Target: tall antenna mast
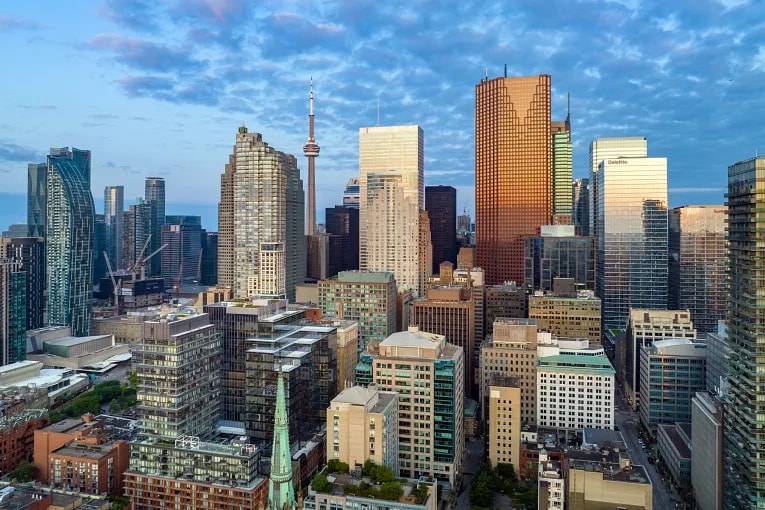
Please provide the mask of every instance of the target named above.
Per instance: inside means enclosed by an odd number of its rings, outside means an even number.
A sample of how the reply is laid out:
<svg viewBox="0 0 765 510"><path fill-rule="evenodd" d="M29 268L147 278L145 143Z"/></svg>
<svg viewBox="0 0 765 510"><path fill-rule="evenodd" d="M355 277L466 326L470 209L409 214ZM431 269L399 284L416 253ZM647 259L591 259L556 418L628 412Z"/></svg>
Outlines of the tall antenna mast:
<svg viewBox="0 0 765 510"><path fill-rule="evenodd" d="M314 118L312 76L309 85L309 136L307 141L303 148L304 155L308 160L308 188L306 224L305 225L306 235L314 235L316 232L316 215L315 182L315 158L319 156L320 147L315 141L314 132Z"/></svg>
<svg viewBox="0 0 765 510"><path fill-rule="evenodd" d="M380 94L378 91L377 96L377 127L381 126L380 125Z"/></svg>

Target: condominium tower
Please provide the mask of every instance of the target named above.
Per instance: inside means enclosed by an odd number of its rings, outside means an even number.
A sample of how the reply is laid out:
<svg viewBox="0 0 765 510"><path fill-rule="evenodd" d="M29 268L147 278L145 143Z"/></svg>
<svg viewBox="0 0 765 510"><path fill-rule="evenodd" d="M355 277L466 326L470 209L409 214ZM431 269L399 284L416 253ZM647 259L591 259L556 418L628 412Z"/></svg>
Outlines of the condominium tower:
<svg viewBox="0 0 765 510"><path fill-rule="evenodd" d="M304 192L296 157L276 150L264 142L261 133L251 133L242 125L236 136L236 143L221 178L221 200L219 204L219 285L231 287L235 297L244 298L254 296L295 299L295 286L304 280L306 269L306 256L304 228Z"/></svg>
<svg viewBox="0 0 765 510"><path fill-rule="evenodd" d="M149 254L160 248L161 244L161 229L165 222L166 209L165 206L165 180L161 177L147 177L145 180L145 202L151 206L151 239L145 255ZM147 262L146 274L150 276L158 276L161 272L161 257L155 257Z"/></svg>
<svg viewBox="0 0 765 510"><path fill-rule="evenodd" d="M115 270L123 267L123 233L124 199L124 186L106 186L104 192L104 211L106 251L109 257L112 268ZM103 254L97 254L97 256L103 257Z"/></svg>
<svg viewBox="0 0 765 510"><path fill-rule="evenodd" d="M540 226L550 224L552 216L551 150L551 78L548 74L540 76L486 79L476 85L475 122L475 154L476 254L477 266L484 268L487 284L494 285L509 281L522 282L524 277L524 236L539 235Z"/></svg>

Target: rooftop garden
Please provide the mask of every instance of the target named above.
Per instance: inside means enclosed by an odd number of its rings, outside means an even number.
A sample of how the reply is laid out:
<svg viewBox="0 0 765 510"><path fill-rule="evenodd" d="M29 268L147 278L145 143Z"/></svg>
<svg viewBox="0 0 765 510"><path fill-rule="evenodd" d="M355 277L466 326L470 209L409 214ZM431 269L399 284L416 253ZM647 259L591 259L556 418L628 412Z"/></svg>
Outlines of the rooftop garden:
<svg viewBox="0 0 765 510"><path fill-rule="evenodd" d="M378 465L368 460L362 468L361 477L350 478L350 468L348 464L341 462L336 459L331 459L324 470L315 476L311 484L312 490L322 493L333 493L339 488L345 496L353 496L394 501L410 504L422 505L426 502L429 492L429 484L419 484L395 478L393 471L388 466ZM334 482L328 479L334 475ZM342 482L338 481L342 476Z"/></svg>

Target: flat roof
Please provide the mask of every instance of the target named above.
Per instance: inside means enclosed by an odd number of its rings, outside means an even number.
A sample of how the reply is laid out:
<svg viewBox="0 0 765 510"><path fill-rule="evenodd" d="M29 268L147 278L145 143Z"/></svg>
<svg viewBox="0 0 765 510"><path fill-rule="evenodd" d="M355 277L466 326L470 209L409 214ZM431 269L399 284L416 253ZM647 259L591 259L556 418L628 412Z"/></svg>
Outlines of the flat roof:
<svg viewBox="0 0 765 510"><path fill-rule="evenodd" d="M69 346L77 345L87 343L96 340L105 338L113 336L110 334L106 334L102 335L96 335L80 337L70 336L65 336L50 340L44 340L44 344L51 344Z"/></svg>
<svg viewBox="0 0 765 510"><path fill-rule="evenodd" d="M670 442L681 458L686 459L691 459L691 451L685 443L676 429L675 425L659 424L658 429L662 431L667 437Z"/></svg>
<svg viewBox="0 0 765 510"><path fill-rule="evenodd" d="M607 357L603 356L583 356L564 354L559 355L549 356L539 358L538 363L538 369L544 368L546 370L573 370L596 371L602 371L614 374L615 371Z"/></svg>
<svg viewBox="0 0 765 510"><path fill-rule="evenodd" d="M113 449L114 443L107 443L95 445L93 444L67 444L51 453L56 455L76 457L97 460L105 457L111 453Z"/></svg>

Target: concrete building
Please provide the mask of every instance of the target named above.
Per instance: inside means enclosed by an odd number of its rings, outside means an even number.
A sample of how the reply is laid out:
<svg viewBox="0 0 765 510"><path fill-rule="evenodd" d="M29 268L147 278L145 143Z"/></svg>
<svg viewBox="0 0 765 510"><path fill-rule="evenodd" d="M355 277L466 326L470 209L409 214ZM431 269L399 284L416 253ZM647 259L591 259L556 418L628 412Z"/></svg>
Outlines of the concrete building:
<svg viewBox="0 0 765 510"><path fill-rule="evenodd" d="M678 423L672 424L659 424L657 427L657 439L659 455L675 483L680 487L686 489L690 488L691 479L692 457L691 445L692 437L692 432L691 423Z"/></svg>
<svg viewBox="0 0 765 510"><path fill-rule="evenodd" d="M469 270L476 267L475 251L475 247L468 247L464 246L459 249L457 256L457 263L456 268L461 269L465 269Z"/></svg>
<svg viewBox="0 0 765 510"><path fill-rule="evenodd" d="M537 426L572 430L580 430L586 428L596 428L613 429L615 417L615 371L605 356L559 355L540 357L537 366L537 397L536 422Z"/></svg>
<svg viewBox="0 0 765 510"><path fill-rule="evenodd" d="M379 491L377 497L365 497L357 495L357 492L351 489L359 484L358 478L346 473L331 473L333 479L331 493L315 491L311 489L308 496L303 503L303 510L318 510L330 508L334 510L352 510L356 509L375 510L437 510L439 503L437 493L437 484L424 479L414 480L401 480L394 482L401 489L402 497L392 500L380 496ZM373 489L379 490L379 486L368 477L364 477L362 481L371 485Z"/></svg>
<svg viewBox="0 0 765 510"><path fill-rule="evenodd" d="M40 361L47 367L80 369L105 361L113 356L128 354L128 345L122 344L116 344L112 335L95 335L80 337L74 337L70 335L70 328L63 326L53 326L35 330L27 331L25 336L26 350L30 352L26 357L31 361Z"/></svg>
<svg viewBox="0 0 765 510"><path fill-rule="evenodd" d="M303 282L306 270L306 240L304 232L305 214L303 185L295 156L276 150L267 144L260 133L249 133L246 127L241 126L236 136L236 143L221 178L221 199L219 205L219 285L232 288L235 298L255 296L295 299L295 285ZM246 207L235 205L245 203Z"/></svg>
<svg viewBox="0 0 765 510"><path fill-rule="evenodd" d="M43 389L47 392L49 401L48 405L52 405L68 396L87 388L89 381L87 374L81 374L70 368L60 369L46 369L41 362L27 360L14 363L0 367L0 391L9 388L27 388L31 387Z"/></svg>
<svg viewBox="0 0 765 510"><path fill-rule="evenodd" d="M641 348L640 357L641 386L640 415L642 424L649 430L654 431L657 424L672 424L678 422L691 422L691 401L697 391L703 391L706 386L706 376L705 372L707 352L706 343L686 338L655 340L652 345Z"/></svg>
<svg viewBox="0 0 765 510"><path fill-rule="evenodd" d="M351 469L362 465L369 460L378 465L388 466L397 477L399 472L399 425L398 394L394 392L383 392L374 387L353 386L346 389L333 398L327 411L327 428L328 434L326 459L336 459L349 465Z"/></svg>
<svg viewBox="0 0 765 510"><path fill-rule="evenodd" d="M515 466L519 466L520 458L521 430L521 398L520 379L516 376L508 376L496 372L491 374L489 381L488 419L488 458L492 465L496 467L498 463L509 463Z"/></svg>
<svg viewBox="0 0 765 510"><path fill-rule="evenodd" d="M486 286L484 303L485 325L484 338L492 334L495 321L501 318L522 319L528 317L528 301L529 289L524 285L518 285L512 282L500 285Z"/></svg>
<svg viewBox="0 0 765 510"><path fill-rule="evenodd" d="M563 464L563 470L566 481L566 494L567 508L571 510L600 510L615 508L625 508L631 510L651 510L653 506L653 495L651 481L644 467L632 464L628 456L624 452L574 450L566 453Z"/></svg>
<svg viewBox="0 0 765 510"><path fill-rule="evenodd" d="M538 472L537 476L538 490L538 510L556 510L563 509L566 499L566 494L563 476L561 469L561 462L548 457L548 453L544 448L539 451Z"/></svg>
<svg viewBox="0 0 765 510"><path fill-rule="evenodd" d="M445 336L419 331L417 327L410 327L408 331L395 333L379 344L378 350L370 350L362 355L356 370L356 383L363 386L375 383L382 391L396 391L399 396L399 471L402 477L415 478L430 476L453 484L457 475L461 470L464 447L463 415L464 401L464 354L461 348L448 343Z"/></svg>
<svg viewBox="0 0 765 510"><path fill-rule="evenodd" d="M640 368L640 352L643 347L652 345L654 341L670 338L697 338L697 333L688 310L630 309L624 342L619 342L615 348L615 366L626 397L635 410L640 402L641 373Z"/></svg>
<svg viewBox="0 0 765 510"><path fill-rule="evenodd" d="M726 255L725 220L727 211L725 205L690 205L669 210L669 296L668 309L688 309L694 318L694 323L700 333L716 332L718 320L726 319L725 291L726 287Z"/></svg>
<svg viewBox="0 0 765 510"><path fill-rule="evenodd" d="M573 225L543 225L541 229L541 235L526 237L524 241L525 267L525 284L534 290L549 291L553 290L553 279L558 278L572 278L588 290L595 290L596 246L596 238L577 236Z"/></svg>
<svg viewBox="0 0 765 510"><path fill-rule="evenodd" d="M388 272L343 271L339 273L336 278L319 281L319 304L323 315L329 318L354 321L358 323L358 342L359 352L363 352L371 342L380 342L396 331L396 306L397 286L392 273Z"/></svg>
<svg viewBox="0 0 765 510"><path fill-rule="evenodd" d="M714 510L724 508L723 497L724 466L723 461L723 406L719 399L709 392L698 392L692 400L691 423L692 430L691 441L692 462L691 467L691 484L693 488L693 495L700 510Z"/></svg>
<svg viewBox="0 0 765 510"><path fill-rule="evenodd" d="M582 291L576 297L569 296L545 295L538 292L528 297L528 318L536 320L539 328L550 332L553 336L573 338L588 338L592 344L602 344L601 321L601 300L595 297L593 291Z"/></svg>

